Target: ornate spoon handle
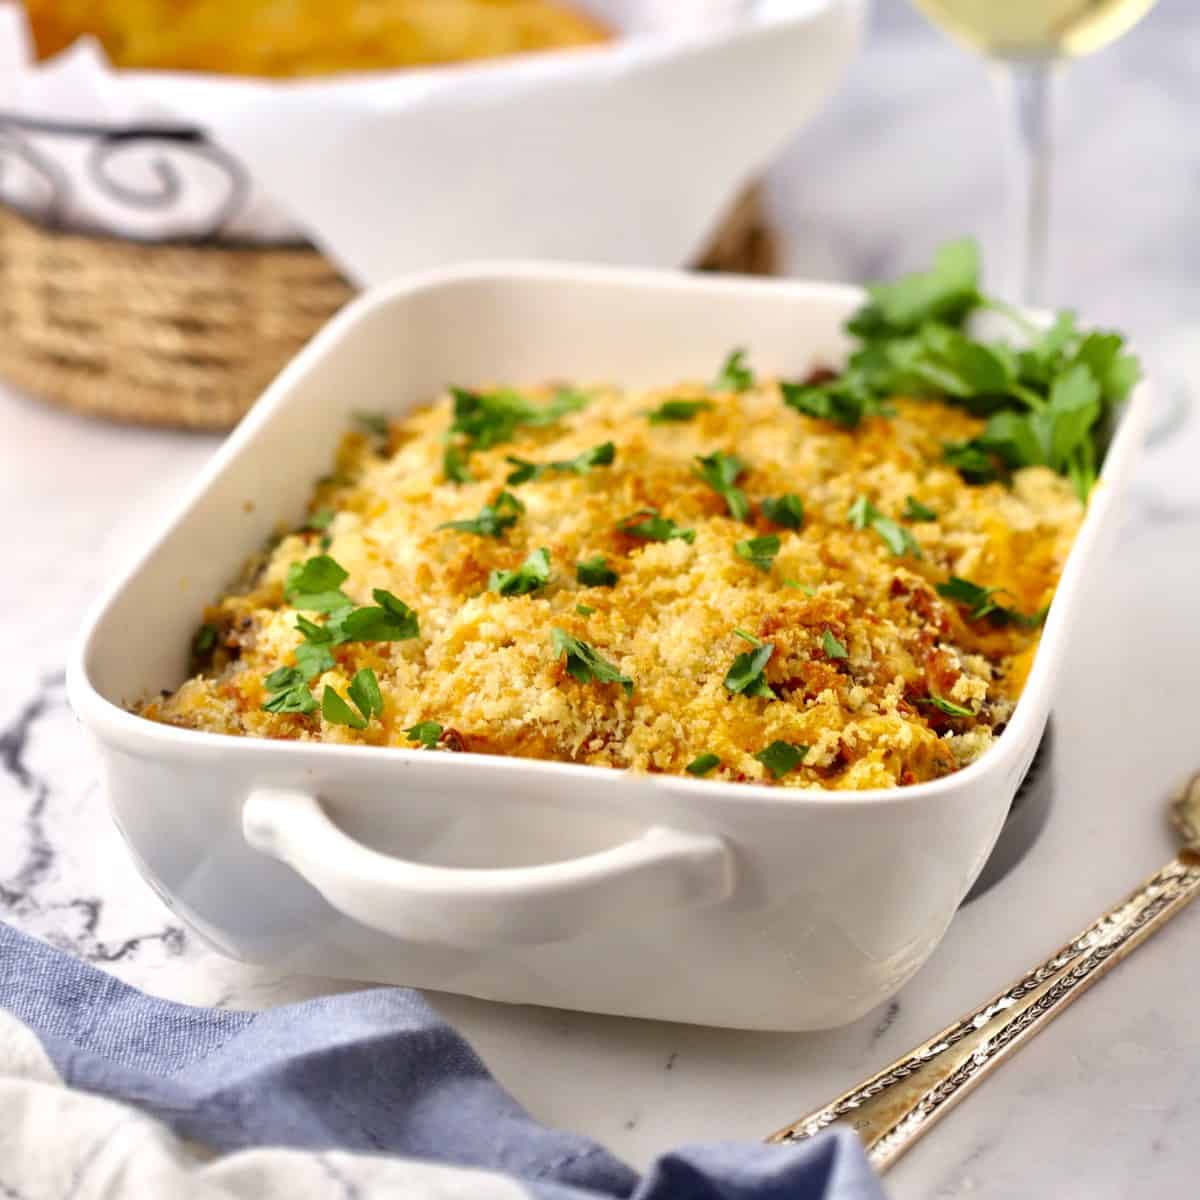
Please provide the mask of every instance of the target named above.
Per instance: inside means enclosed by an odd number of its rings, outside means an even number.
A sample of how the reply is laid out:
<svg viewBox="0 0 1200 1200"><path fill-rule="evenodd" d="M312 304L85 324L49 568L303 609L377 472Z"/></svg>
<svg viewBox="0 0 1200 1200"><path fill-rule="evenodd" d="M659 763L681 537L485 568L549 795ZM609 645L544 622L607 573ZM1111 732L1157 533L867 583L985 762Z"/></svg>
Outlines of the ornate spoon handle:
<svg viewBox="0 0 1200 1200"><path fill-rule="evenodd" d="M773 1143L801 1141L840 1121L858 1133L875 1168L885 1170L1014 1050L1039 1031L1091 985L1200 894L1200 854L1189 848L1067 945L1006 990L863 1083L766 1139Z"/></svg>

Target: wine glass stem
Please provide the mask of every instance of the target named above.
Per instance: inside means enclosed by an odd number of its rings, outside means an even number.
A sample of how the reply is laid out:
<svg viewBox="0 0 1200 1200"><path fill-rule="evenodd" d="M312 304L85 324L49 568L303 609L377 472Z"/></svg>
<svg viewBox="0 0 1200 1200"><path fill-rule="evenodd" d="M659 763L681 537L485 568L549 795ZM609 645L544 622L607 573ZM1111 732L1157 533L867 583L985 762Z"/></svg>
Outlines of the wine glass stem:
<svg viewBox="0 0 1200 1200"><path fill-rule="evenodd" d="M1056 71L1052 62L1016 61L1000 65L998 78L1005 102L1012 109L1011 196L1010 271L1014 281L1014 299L1027 305L1044 306L1047 301L1048 244L1052 145L1052 94Z"/></svg>

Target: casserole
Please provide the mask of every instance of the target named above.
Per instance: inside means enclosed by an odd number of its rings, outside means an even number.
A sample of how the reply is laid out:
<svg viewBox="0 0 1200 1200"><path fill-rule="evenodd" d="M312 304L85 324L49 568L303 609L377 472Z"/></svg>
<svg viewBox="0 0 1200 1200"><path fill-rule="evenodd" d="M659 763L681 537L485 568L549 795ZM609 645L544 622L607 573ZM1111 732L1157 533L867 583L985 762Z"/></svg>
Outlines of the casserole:
<svg viewBox="0 0 1200 1200"><path fill-rule="evenodd" d="M1063 574L1025 690L1007 730L979 760L948 777L902 789L844 793L800 792L665 776L633 776L572 764L395 749L227 738L147 722L122 707L183 680L194 616L283 519L298 518L331 444L356 409L400 411L438 392L449 378L618 378L633 387L706 374L717 346L744 345L764 371L795 374L845 355L842 322L862 298L856 289L819 284L706 278L625 269L498 265L438 272L393 284L352 304L288 367L211 463L161 537L97 607L68 669L71 702L98 746L109 804L141 870L176 912L225 954L287 970L403 983L516 1002L756 1029L813 1029L850 1022L897 990L931 953L989 853L1042 732L1073 611L1084 599L1088 566L1104 551L1147 407L1146 387L1134 391Z"/></svg>

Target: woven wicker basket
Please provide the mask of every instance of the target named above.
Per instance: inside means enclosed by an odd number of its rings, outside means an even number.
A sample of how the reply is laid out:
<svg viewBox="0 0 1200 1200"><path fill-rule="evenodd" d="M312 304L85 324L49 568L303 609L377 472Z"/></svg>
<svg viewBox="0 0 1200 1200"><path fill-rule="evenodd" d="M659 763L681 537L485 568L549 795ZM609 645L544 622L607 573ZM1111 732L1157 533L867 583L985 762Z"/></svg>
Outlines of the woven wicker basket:
<svg viewBox="0 0 1200 1200"><path fill-rule="evenodd" d="M205 429L226 429L235 424L287 360L353 295L353 289L316 249L141 243L48 230L0 207L0 377L37 396L73 411L114 420ZM765 274L772 268L771 242L763 226L757 189L750 189L732 209L699 268Z"/></svg>

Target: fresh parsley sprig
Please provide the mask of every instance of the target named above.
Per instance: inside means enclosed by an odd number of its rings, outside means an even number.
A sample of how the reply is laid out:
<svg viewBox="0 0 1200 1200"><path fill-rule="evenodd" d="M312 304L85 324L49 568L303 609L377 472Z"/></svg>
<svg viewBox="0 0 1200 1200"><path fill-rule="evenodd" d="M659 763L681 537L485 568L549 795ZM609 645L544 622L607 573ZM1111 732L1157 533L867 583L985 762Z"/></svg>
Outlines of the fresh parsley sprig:
<svg viewBox="0 0 1200 1200"><path fill-rule="evenodd" d="M665 542L678 539L690 544L694 542L696 534L694 530L678 526L668 518L661 516L656 508L644 508L619 521L616 527L617 532L639 540Z"/></svg>
<svg viewBox="0 0 1200 1200"><path fill-rule="evenodd" d="M595 648L586 642L575 638L562 629L556 627L551 629L551 642L556 657L565 659L566 670L574 678L583 683L594 682L604 684L616 683L621 685L627 695L632 693L634 684L631 678L621 673L614 665L603 658Z"/></svg>
<svg viewBox="0 0 1200 1200"><path fill-rule="evenodd" d="M262 706L265 711L276 713L310 713L316 710L317 704L307 685L307 680L299 667L280 667L268 674L263 681L268 695Z"/></svg>
<svg viewBox="0 0 1200 1200"><path fill-rule="evenodd" d="M739 541L734 545L735 552L741 557L764 572L769 572L781 547L781 540L778 535L769 534Z"/></svg>
<svg viewBox="0 0 1200 1200"><path fill-rule="evenodd" d="M597 554L589 559L576 562L576 578L581 585L587 587L614 587L618 580L618 573L608 566L607 561L603 555Z"/></svg>
<svg viewBox="0 0 1200 1200"><path fill-rule="evenodd" d="M730 693L772 699L778 698L765 678L765 669L774 652L775 646L769 642L759 644L756 648L735 657L725 676L724 686Z"/></svg>
<svg viewBox="0 0 1200 1200"><path fill-rule="evenodd" d="M983 434L946 447L945 458L972 484L1005 477L1010 470L1040 464L1070 478L1084 500L1094 483L1116 409L1139 379L1140 367L1117 333L1080 331L1072 314L1062 312L1048 330L1038 330L1022 314L981 291L978 247L969 238L941 246L930 269L868 288L868 301L848 320L847 330L860 344L839 376L815 384L782 384L785 402L797 410L851 428L867 416L886 411L887 398L898 395L937 398L989 419ZM967 328L970 317L988 309L1018 325L1024 345L974 337Z"/></svg>
<svg viewBox="0 0 1200 1200"><path fill-rule="evenodd" d="M505 481L510 485L517 485L536 480L551 472L587 474L595 467L611 465L615 458L615 444L610 441L590 448L571 458L539 464L512 455L506 456L506 461L515 467Z"/></svg>
<svg viewBox="0 0 1200 1200"><path fill-rule="evenodd" d="M753 370L745 365L746 350L741 347L730 352L710 385L710 390L717 392L728 392L741 393L748 390L754 386L755 378Z"/></svg>
<svg viewBox="0 0 1200 1200"><path fill-rule="evenodd" d="M688 773L698 778L705 776L721 765L721 759L715 754L708 752L699 755L688 764L685 769Z"/></svg>
<svg viewBox="0 0 1200 1200"><path fill-rule="evenodd" d="M356 672L349 685L347 694L355 709L329 685L324 688L321 706L322 715L329 723L348 727L358 730L365 730L373 717L383 717L383 701L376 676L373 670L365 668Z"/></svg>
<svg viewBox="0 0 1200 1200"><path fill-rule="evenodd" d="M656 409L646 414L650 424L679 423L692 420L702 411L711 410L713 406L709 400L677 399L667 399Z"/></svg>
<svg viewBox="0 0 1200 1200"><path fill-rule="evenodd" d="M424 750L435 750L443 732L443 727L437 722L431 720L417 723L403 731L408 740L418 743Z"/></svg>
<svg viewBox="0 0 1200 1200"><path fill-rule="evenodd" d="M528 595L541 589L549 581L551 573L549 549L542 547L531 552L516 570L492 570L489 575L488 590L503 596L517 596Z"/></svg>
<svg viewBox="0 0 1200 1200"><path fill-rule="evenodd" d="M791 772L802 763L810 747L780 740L776 740L754 756L764 766L774 779L778 779Z"/></svg>
<svg viewBox="0 0 1200 1200"><path fill-rule="evenodd" d="M506 530L516 523L518 518L525 510L524 504L510 492L505 490L500 492L492 502L483 506L478 514L474 517L442 523L437 529L447 529L470 533L480 536L499 538L503 536Z"/></svg>
<svg viewBox="0 0 1200 1200"><path fill-rule="evenodd" d="M782 528L798 530L802 527L804 520L804 509L802 500L794 494L788 493L776 498L766 498L761 501L760 506L763 516L772 524Z"/></svg>
<svg viewBox="0 0 1200 1200"><path fill-rule="evenodd" d="M696 474L725 501L728 512L736 520L746 520L750 512L750 504L743 491L735 485L748 469L747 465L734 454L717 451L710 455L697 457Z"/></svg>
<svg viewBox="0 0 1200 1200"><path fill-rule="evenodd" d="M865 496L859 496L848 512L848 518L853 527L860 530L870 528L885 542L892 554L899 556L907 554L918 558L922 557L919 544L910 531L882 513Z"/></svg>
<svg viewBox="0 0 1200 1200"><path fill-rule="evenodd" d="M1041 626L1048 612L1048 606L1033 613L1025 613L998 603L992 598L1004 593L1004 589L983 587L961 577L952 575L946 583L936 585L940 595L954 602L967 610L967 619L974 621L988 619L994 626L1016 625L1030 630Z"/></svg>

